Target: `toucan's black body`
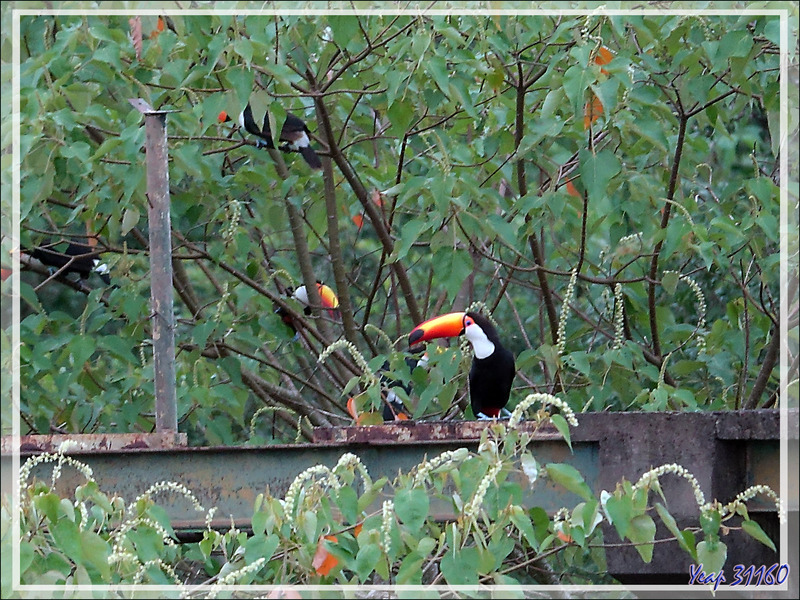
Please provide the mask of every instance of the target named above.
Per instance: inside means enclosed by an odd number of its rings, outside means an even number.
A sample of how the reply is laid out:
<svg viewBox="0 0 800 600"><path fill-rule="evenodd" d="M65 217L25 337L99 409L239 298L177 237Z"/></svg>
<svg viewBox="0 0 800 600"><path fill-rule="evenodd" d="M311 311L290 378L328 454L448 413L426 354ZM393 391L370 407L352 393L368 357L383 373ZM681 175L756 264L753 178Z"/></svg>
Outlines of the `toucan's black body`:
<svg viewBox="0 0 800 600"><path fill-rule="evenodd" d="M99 263L99 252L90 245L74 242L70 242L65 250L61 251L55 249L58 243L46 244L30 250L22 247L21 251L36 259L45 265L59 270L64 268L63 274L75 272L82 279L87 279L92 272L97 270ZM106 272L97 272L106 284L110 284L110 278Z"/></svg>
<svg viewBox="0 0 800 600"><path fill-rule="evenodd" d="M297 152L301 154L311 168L318 169L322 167L319 157L310 145L310 132L303 120L288 112L280 134L279 140L284 143L278 148L283 152ZM274 148L269 121L269 114L265 114L262 127L258 127L255 121L250 104L248 103L241 115L241 123L247 131L258 138L257 147Z"/></svg>
<svg viewBox="0 0 800 600"><path fill-rule="evenodd" d="M513 354L501 345L497 332L489 320L481 314L469 312L467 314L483 331L495 347L494 351L487 357L480 359L474 356L469 375L471 409L475 415L483 414L490 417L496 417L508 402L515 373L515 360Z"/></svg>
<svg viewBox="0 0 800 600"><path fill-rule="evenodd" d="M442 337L454 337L464 335L471 344L474 354L469 377L471 405L474 415L479 418L498 417L508 402L515 373L515 362L513 354L504 348L494 327L489 319L479 313L469 312L453 312L432 318L418 325L410 333L408 338L410 346Z"/></svg>

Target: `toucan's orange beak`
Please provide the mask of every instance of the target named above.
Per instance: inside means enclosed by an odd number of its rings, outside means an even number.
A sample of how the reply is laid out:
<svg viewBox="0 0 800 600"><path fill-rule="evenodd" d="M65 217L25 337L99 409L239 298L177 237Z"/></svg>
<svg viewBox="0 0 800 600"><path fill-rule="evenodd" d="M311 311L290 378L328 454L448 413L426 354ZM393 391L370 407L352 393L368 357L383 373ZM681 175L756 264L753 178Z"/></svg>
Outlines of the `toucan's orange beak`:
<svg viewBox="0 0 800 600"><path fill-rule="evenodd" d="M435 317L424 322L413 329L409 336L409 346L434 339L445 337L455 337L461 335L464 330L464 318L467 313L461 312L454 312Z"/></svg>
<svg viewBox="0 0 800 600"><path fill-rule="evenodd" d="M357 421L358 417L358 412L355 405L355 399L352 397L350 397L347 402L346 405L348 413L352 416L353 419Z"/></svg>
<svg viewBox="0 0 800 600"><path fill-rule="evenodd" d="M330 287L326 285L317 283L317 285L322 305L328 309L337 309L339 306L338 298Z"/></svg>
<svg viewBox="0 0 800 600"><path fill-rule="evenodd" d="M218 121L221 123L225 122L229 120L229 117L226 111L225 112L224 110L219 113L218 117Z"/></svg>

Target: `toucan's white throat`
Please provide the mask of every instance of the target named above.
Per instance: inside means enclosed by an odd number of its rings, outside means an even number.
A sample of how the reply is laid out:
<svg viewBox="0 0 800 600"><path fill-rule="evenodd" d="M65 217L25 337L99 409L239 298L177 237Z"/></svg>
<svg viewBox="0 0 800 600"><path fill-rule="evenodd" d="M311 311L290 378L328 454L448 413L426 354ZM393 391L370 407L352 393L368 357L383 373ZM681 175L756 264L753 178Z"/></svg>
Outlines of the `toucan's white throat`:
<svg viewBox="0 0 800 600"><path fill-rule="evenodd" d="M472 346L475 357L479 359L484 359L491 355L495 349L494 343L490 341L482 329L477 324L470 324L465 329L465 335Z"/></svg>
<svg viewBox="0 0 800 600"><path fill-rule="evenodd" d="M307 291L304 285L296 289L293 295L297 300L306 305L310 304L309 303L309 299Z"/></svg>

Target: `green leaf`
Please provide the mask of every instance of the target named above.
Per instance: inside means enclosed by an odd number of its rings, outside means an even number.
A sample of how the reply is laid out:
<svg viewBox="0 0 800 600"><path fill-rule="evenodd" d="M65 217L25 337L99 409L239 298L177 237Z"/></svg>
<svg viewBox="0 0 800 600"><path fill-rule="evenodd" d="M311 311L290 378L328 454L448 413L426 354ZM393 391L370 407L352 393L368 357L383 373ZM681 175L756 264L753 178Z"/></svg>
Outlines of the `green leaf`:
<svg viewBox="0 0 800 600"><path fill-rule="evenodd" d="M699 522L703 531L706 536L717 536L721 525L721 516L719 512L715 511L707 511L700 513Z"/></svg>
<svg viewBox="0 0 800 600"><path fill-rule="evenodd" d="M421 529L428 515L429 507L429 497L426 491L421 489L416 488L414 489L404 489L399 491L395 497L395 511L400 519L410 530L415 532Z"/></svg>
<svg viewBox="0 0 800 600"><path fill-rule="evenodd" d="M139 211L134 208L129 208L124 211L120 231L121 235L124 236L128 234L138 223L140 216Z"/></svg>
<svg viewBox="0 0 800 600"><path fill-rule="evenodd" d="M268 562L280 544L280 538L274 534L268 536L262 533L258 533L250 537L245 544L245 561L247 565L251 564L260 558L265 558Z"/></svg>
<svg viewBox="0 0 800 600"><path fill-rule="evenodd" d="M161 535L154 529L150 527L140 527L127 533L128 538L132 541L136 548L137 554L140 560L144 562L160 558L164 548L164 544Z"/></svg>
<svg viewBox="0 0 800 600"><path fill-rule="evenodd" d="M372 486L368 490L363 493L358 502L358 509L359 513L367 509L368 506L373 503L388 481L388 477L383 477L374 482Z"/></svg>
<svg viewBox="0 0 800 600"><path fill-rule="evenodd" d="M550 420L559 432L564 438L571 450L572 450L570 433L569 424L563 416L559 414L555 414L550 416Z"/></svg>
<svg viewBox="0 0 800 600"><path fill-rule="evenodd" d="M570 465L561 463L548 463L545 467L550 478L561 486L587 500L593 499L593 495L589 487L585 482L579 471Z"/></svg>
<svg viewBox="0 0 800 600"><path fill-rule="evenodd" d="M723 569L727 556L727 547L722 541L713 541L705 540L697 543L697 560L705 572L713 572L718 573Z"/></svg>
<svg viewBox="0 0 800 600"><path fill-rule="evenodd" d="M425 558L418 553L412 552L403 559L395 579L396 585L421 585L422 568Z"/></svg>
<svg viewBox="0 0 800 600"><path fill-rule="evenodd" d="M95 339L92 337L84 335L76 337L72 340L69 347L72 355L75 367L79 369L83 367L83 365L93 354L96 346Z"/></svg>
<svg viewBox="0 0 800 600"><path fill-rule="evenodd" d="M480 558L477 547L467 547L459 550L450 550L443 556L440 565L441 572L448 584L453 585L477 585L478 581L478 573Z"/></svg>
<svg viewBox="0 0 800 600"><path fill-rule="evenodd" d="M750 520L744 520L742 523L743 530L749 535L774 551L777 551L773 542L756 521Z"/></svg>
<svg viewBox="0 0 800 600"><path fill-rule="evenodd" d="M650 563L652 559L654 544L645 542L654 542L656 531L656 525L652 518L646 514L639 514L630 521L630 525L627 536L630 540L636 544L635 548L642 558L645 563Z"/></svg>
<svg viewBox="0 0 800 600"><path fill-rule="evenodd" d="M680 276L677 272L671 271L664 274L661 281L663 287L670 295L674 295Z"/></svg>
<svg viewBox="0 0 800 600"><path fill-rule="evenodd" d="M599 202L605 197L609 182L621 171L621 164L618 158L609 150L604 150L596 153L583 149L579 153L581 180L588 193L590 202Z"/></svg>
<svg viewBox="0 0 800 600"><path fill-rule="evenodd" d="M591 369L589 361L589 354L585 351L575 351L565 356L564 359L565 363L578 371L585 376L589 376Z"/></svg>
<svg viewBox="0 0 800 600"><path fill-rule="evenodd" d="M254 76L254 72L244 67L237 67L228 71L227 76L228 81L235 91L238 98L238 105L243 108L249 101L253 85Z"/></svg>
<svg viewBox="0 0 800 600"><path fill-rule="evenodd" d="M514 526L521 532L528 543L534 550L538 549L539 544L536 538L532 522L528 515L518 506L513 506L510 515L510 519Z"/></svg>
<svg viewBox="0 0 800 600"><path fill-rule="evenodd" d="M357 17L350 15L345 16L329 15L327 19L332 31L334 40L338 46L346 48L352 40L362 36L359 27Z"/></svg>
<svg viewBox="0 0 800 600"><path fill-rule="evenodd" d="M58 511L60 503L60 497L56 494L51 492L47 494L40 494L34 497L34 505L36 508L44 513L48 520L54 523L58 520Z"/></svg>
<svg viewBox="0 0 800 600"><path fill-rule="evenodd" d="M401 229L400 238L399 243L395 246L393 254L393 260L398 261L403 260L414 242L415 242L421 233L429 227L430 223L424 220L415 220L407 222Z"/></svg>
<svg viewBox="0 0 800 600"><path fill-rule="evenodd" d="M108 558L111 554L111 549L108 542L93 531L88 530L80 532L80 542L82 546L82 554L85 561L96 569L101 574L103 581L109 581L111 576L110 567Z"/></svg>
<svg viewBox="0 0 800 600"><path fill-rule="evenodd" d="M66 518L62 518L50 525L50 531L53 537L56 547L77 564L81 564L83 559L82 544L81 536L78 526L72 521Z"/></svg>
<svg viewBox="0 0 800 600"><path fill-rule="evenodd" d="M355 558L354 569L359 578L362 582L366 580L373 571L378 562L382 556L382 552L378 544L372 543L360 548Z"/></svg>
<svg viewBox="0 0 800 600"><path fill-rule="evenodd" d="M693 543L693 536L692 539L692 544L687 543L687 539L684 537L683 532L679 528L674 518L661 503L656 503L655 508L661 519L668 529L676 538L680 547L686 551L693 559L696 559L696 550Z"/></svg>
<svg viewBox="0 0 800 600"><path fill-rule="evenodd" d="M334 499L342 514L345 519L349 524L353 525L357 523L359 519L358 504L358 496L355 490L352 486L341 486Z"/></svg>

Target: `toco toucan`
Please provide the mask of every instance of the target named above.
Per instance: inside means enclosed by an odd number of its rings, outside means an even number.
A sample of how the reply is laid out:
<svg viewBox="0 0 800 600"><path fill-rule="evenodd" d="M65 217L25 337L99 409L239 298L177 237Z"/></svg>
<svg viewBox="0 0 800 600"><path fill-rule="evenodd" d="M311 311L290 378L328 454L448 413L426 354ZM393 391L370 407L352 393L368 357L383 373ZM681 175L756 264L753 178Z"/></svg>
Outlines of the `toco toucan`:
<svg viewBox="0 0 800 600"><path fill-rule="evenodd" d="M469 375L470 400L473 413L478 419L497 418L502 411L506 413L505 407L508 402L515 373L515 360L513 354L502 346L495 328L487 318L481 314L473 312L453 312L430 319L417 326L409 335L409 346L437 338L465 335L472 347L474 356Z"/></svg>
<svg viewBox="0 0 800 600"><path fill-rule="evenodd" d="M93 245L75 242L70 242L64 251L60 251L55 248L60 244L58 242L45 244L31 249L21 248L20 251L36 259L46 266L59 270L63 268L62 274L76 272L82 280L87 279L92 272L98 273L103 282L107 285L111 283L109 275L109 267L100 261L99 253Z"/></svg>
<svg viewBox="0 0 800 600"><path fill-rule="evenodd" d="M280 134L279 141L285 142L278 147L282 152L299 152L311 168L320 169L322 165L318 156L310 144L309 130L304 122L300 118L288 112ZM259 128L253 116L251 105L248 103L239 116L239 125L251 134L257 137L256 146L260 148L274 148L269 121L269 114L265 114L262 127ZM219 122L226 122L231 120L226 111L221 111L218 117Z"/></svg>
<svg viewBox="0 0 800 600"><path fill-rule="evenodd" d="M331 313L339 307L339 299L330 287L318 281L317 288L323 308L328 309ZM309 316L312 312L309 300L308 292L305 285L301 285L296 289L288 288L287 292L292 297L296 299L304 305L304 313Z"/></svg>

